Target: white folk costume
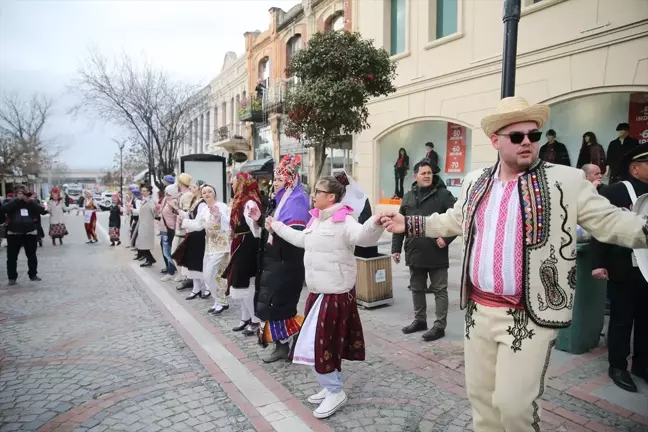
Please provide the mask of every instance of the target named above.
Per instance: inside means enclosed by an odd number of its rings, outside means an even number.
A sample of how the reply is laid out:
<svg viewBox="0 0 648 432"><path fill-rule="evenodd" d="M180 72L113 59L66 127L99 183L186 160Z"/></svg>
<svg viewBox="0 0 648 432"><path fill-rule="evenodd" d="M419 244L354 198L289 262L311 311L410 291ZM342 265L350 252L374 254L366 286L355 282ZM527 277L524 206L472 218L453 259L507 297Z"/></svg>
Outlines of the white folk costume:
<svg viewBox="0 0 648 432"><path fill-rule="evenodd" d="M460 197L453 208L442 214L406 217L406 236L446 237L462 235L463 241L463 259L461 285L461 308L465 310L465 371L468 397L472 405L475 432L505 431L510 432L539 431L540 412L539 399L544 390L545 377L558 329L570 326L576 283L576 228L578 223L602 242L618 244L630 248L648 248L648 228L643 217L612 206L585 178L581 170L545 162L538 159L528 170L519 174L517 181L505 182L499 181L499 164L469 174L464 178ZM516 97L501 100L498 113L484 118L482 127L488 136L511 124L534 120L540 129L548 118L549 107L545 105L529 106L524 99Z"/></svg>
<svg viewBox="0 0 648 432"><path fill-rule="evenodd" d="M204 232L206 239L202 269L203 278L207 291L214 294L216 301L215 307L228 306L226 291L227 293L227 280L220 277L229 262L229 241L230 227L229 210L225 204L221 202L217 202L213 205L218 208L220 215L219 219L214 218L207 203L200 204L196 219L183 219L181 226L189 232Z"/></svg>
<svg viewBox="0 0 648 432"><path fill-rule="evenodd" d="M273 221L272 229L277 235L293 245L305 249L304 260L306 282L310 292L305 309L305 319L294 348L293 362L314 367L319 382L323 390L309 398L309 402L320 404L313 414L318 418L327 418L346 402L346 395L342 389L341 360L361 361L365 360L365 344L355 296L355 287L357 271L354 249L356 245L367 246L376 244L384 230L372 217L361 226L352 215L354 209L338 203L324 210L314 209L310 212L312 217L304 231L295 230L278 221Z"/></svg>
<svg viewBox="0 0 648 432"><path fill-rule="evenodd" d="M47 203L47 210L50 214L49 223L50 223L49 230L49 234L52 239L53 245L55 239L59 239L62 245L62 238L68 234L67 228L64 222L64 214L68 209L63 198L60 195L60 190L54 188L51 193L59 196L59 200L52 197Z"/></svg>

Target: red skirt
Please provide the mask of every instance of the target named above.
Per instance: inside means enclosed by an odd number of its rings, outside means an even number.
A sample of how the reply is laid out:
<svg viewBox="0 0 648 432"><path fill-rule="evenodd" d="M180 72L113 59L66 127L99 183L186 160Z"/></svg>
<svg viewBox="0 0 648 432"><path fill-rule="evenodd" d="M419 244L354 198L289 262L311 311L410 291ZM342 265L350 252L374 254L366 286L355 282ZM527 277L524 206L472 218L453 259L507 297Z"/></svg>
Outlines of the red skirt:
<svg viewBox="0 0 648 432"><path fill-rule="evenodd" d="M355 296L355 288L348 293L323 295L316 332L315 361L315 371L321 374L329 373L335 370L341 371L341 360L360 361L365 361L365 345L362 327ZM305 310L306 317L320 294L310 293L306 301Z"/></svg>

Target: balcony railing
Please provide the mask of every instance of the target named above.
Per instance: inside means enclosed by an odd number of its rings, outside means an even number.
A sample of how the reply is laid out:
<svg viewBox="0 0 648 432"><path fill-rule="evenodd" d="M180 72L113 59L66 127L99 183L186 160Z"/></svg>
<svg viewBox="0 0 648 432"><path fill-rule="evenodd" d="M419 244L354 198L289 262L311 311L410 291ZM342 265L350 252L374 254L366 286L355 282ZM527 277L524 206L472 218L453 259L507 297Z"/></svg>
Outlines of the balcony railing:
<svg viewBox="0 0 648 432"><path fill-rule="evenodd" d="M222 149L229 153L242 152L250 151L246 130L242 125L227 125L225 126L219 127L214 130L213 139L213 144L212 148L215 150Z"/></svg>
<svg viewBox="0 0 648 432"><path fill-rule="evenodd" d="M264 118L263 107L263 100L255 97L251 97L241 101L241 107L238 113L240 121L246 121L258 123L262 122Z"/></svg>
<svg viewBox="0 0 648 432"><path fill-rule="evenodd" d="M272 111L283 111L283 105L287 94L299 84L299 79L295 77L290 77L292 78L283 79L269 88L266 92L263 102L263 109L265 112Z"/></svg>

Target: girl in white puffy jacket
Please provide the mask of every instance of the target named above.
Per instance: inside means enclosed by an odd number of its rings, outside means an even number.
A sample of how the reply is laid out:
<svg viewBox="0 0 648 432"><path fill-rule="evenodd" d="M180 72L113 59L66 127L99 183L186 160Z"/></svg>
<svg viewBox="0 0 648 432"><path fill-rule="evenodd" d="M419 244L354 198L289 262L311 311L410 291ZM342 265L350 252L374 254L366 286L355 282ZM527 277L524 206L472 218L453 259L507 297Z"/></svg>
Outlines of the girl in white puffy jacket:
<svg viewBox="0 0 648 432"><path fill-rule="evenodd" d="M356 245L365 246L374 246L384 231L379 216L374 216L361 225L352 217L353 209L340 203L344 195L345 188L335 177L324 177L317 183L313 193L314 209L310 212L312 217L305 231L298 231L270 218L266 218L266 228L290 243L305 250L304 261L307 285L310 293L306 303L305 314L306 318L294 348L293 362L313 366L322 390L308 399L310 403L319 404L313 415L318 418L330 418L348 399L342 388L341 369L341 360L361 361L365 359L365 348L362 328L355 298L356 264L354 249Z"/></svg>

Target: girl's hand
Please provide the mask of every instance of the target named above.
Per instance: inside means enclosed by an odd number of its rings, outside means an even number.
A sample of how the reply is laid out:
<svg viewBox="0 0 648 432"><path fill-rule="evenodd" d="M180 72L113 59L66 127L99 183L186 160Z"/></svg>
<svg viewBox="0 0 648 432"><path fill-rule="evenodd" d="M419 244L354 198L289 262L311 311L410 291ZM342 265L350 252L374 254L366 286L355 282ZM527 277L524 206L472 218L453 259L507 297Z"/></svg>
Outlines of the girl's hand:
<svg viewBox="0 0 648 432"><path fill-rule="evenodd" d="M248 216L254 220L255 222L256 220L257 223L261 216L261 212L258 207L255 206L249 209Z"/></svg>
<svg viewBox="0 0 648 432"><path fill-rule="evenodd" d="M268 232L272 233L273 231L271 226L274 219L270 216L269 215L266 219L265 223L265 227Z"/></svg>
<svg viewBox="0 0 648 432"><path fill-rule="evenodd" d="M210 212L213 217L216 218L220 217L220 211L218 207L216 206L214 206L210 208Z"/></svg>

